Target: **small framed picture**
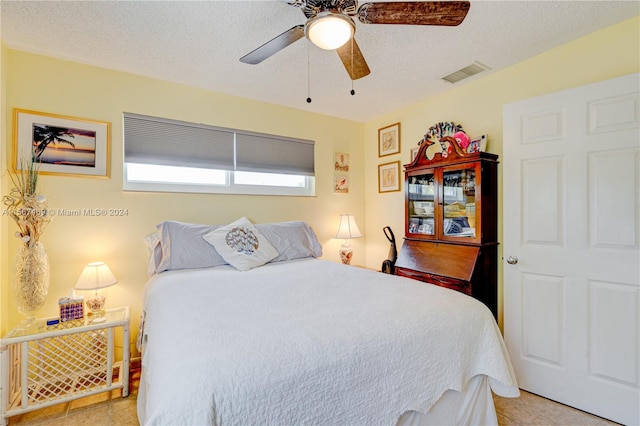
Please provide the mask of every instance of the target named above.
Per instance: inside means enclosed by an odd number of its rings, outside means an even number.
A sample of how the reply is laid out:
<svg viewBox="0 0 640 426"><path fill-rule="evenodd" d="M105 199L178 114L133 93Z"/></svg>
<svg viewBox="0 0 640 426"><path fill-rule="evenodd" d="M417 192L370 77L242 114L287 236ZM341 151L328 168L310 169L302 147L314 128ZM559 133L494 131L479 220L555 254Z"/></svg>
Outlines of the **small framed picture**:
<svg viewBox="0 0 640 426"><path fill-rule="evenodd" d="M349 158L350 158L348 153L339 152L335 152L334 155L334 169L335 171L339 171L348 172L349 170Z"/></svg>
<svg viewBox="0 0 640 426"><path fill-rule="evenodd" d="M411 156L411 161L412 163L415 159L418 153L420 147L418 145L417 147L411 148L410 152Z"/></svg>
<svg viewBox="0 0 640 426"><path fill-rule="evenodd" d="M345 194L349 193L349 180L348 176L342 175L337 175L334 179L334 193L341 193Z"/></svg>
<svg viewBox="0 0 640 426"><path fill-rule="evenodd" d="M13 152L13 167L19 171L20 163L19 159L30 159L39 164L39 172L43 174L108 178L110 174L110 123L106 122L47 113L18 109L14 109Z"/></svg>
<svg viewBox="0 0 640 426"><path fill-rule="evenodd" d="M389 192L400 191L400 161L392 162L378 165L379 183L379 193Z"/></svg>
<svg viewBox="0 0 640 426"><path fill-rule="evenodd" d="M486 152L487 142L488 138L486 134L471 140L469 144L466 149L467 153Z"/></svg>
<svg viewBox="0 0 640 426"><path fill-rule="evenodd" d="M382 157L390 155L399 153L401 148L400 147L400 136L401 138L400 129L400 123L396 123L389 126L387 126L378 130L379 153L379 157Z"/></svg>

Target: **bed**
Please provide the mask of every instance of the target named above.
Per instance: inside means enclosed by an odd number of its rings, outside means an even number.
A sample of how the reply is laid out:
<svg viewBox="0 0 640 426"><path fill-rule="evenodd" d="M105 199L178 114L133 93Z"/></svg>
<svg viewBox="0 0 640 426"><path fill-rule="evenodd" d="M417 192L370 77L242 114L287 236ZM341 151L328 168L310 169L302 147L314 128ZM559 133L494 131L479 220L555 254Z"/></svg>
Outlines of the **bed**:
<svg viewBox="0 0 640 426"><path fill-rule="evenodd" d="M248 225L246 220L223 226L213 226L164 222L149 240L151 277L145 287L143 315L139 342L142 353L142 372L138 398L138 416L142 425L352 425L497 424L491 391L508 398L520 395L501 334L490 311L481 302L457 292L405 278L318 259L322 251L311 228L302 222ZM257 266L238 265L237 259L230 259L210 236L223 235L246 225L250 233L259 235L260 248L270 241L277 255ZM185 253L212 249L223 258L212 261L213 251L196 262ZM207 263L193 267L192 262Z"/></svg>

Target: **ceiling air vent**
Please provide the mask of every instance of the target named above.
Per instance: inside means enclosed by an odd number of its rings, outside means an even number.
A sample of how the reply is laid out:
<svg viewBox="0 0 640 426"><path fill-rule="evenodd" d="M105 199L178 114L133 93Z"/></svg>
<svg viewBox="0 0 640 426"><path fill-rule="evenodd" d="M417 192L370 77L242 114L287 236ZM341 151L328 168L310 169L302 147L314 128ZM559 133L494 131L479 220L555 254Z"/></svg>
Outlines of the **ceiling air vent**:
<svg viewBox="0 0 640 426"><path fill-rule="evenodd" d="M456 83L462 80L477 74L490 68L476 61L472 64L441 78L450 83Z"/></svg>

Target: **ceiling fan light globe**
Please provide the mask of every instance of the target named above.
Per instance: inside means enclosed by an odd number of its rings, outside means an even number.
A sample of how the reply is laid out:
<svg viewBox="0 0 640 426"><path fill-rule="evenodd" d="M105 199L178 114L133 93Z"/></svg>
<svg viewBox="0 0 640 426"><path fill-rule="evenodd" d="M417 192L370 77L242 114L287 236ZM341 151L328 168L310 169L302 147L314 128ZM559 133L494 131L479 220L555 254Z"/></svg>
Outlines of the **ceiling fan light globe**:
<svg viewBox="0 0 640 426"><path fill-rule="evenodd" d="M351 19L347 16L329 12L320 14L308 21L305 29L307 37L318 47L327 50L334 50L344 45L353 35L355 31L355 27Z"/></svg>

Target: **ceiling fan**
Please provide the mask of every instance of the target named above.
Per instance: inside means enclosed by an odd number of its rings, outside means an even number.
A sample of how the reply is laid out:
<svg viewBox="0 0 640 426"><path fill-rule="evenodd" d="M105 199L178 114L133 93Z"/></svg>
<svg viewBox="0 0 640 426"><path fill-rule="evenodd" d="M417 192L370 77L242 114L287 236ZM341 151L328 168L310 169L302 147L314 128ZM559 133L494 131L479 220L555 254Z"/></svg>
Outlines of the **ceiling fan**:
<svg viewBox="0 0 640 426"><path fill-rule="evenodd" d="M318 47L328 50L336 50L351 79L356 80L369 74L370 70L354 37L356 27L353 17L357 17L362 24L391 24L416 25L457 26L465 19L470 6L470 1L411 1L366 3L357 8L357 0L280 0L301 9L308 20L303 24L294 26L241 58L241 62L249 64L258 64L306 35Z"/></svg>

